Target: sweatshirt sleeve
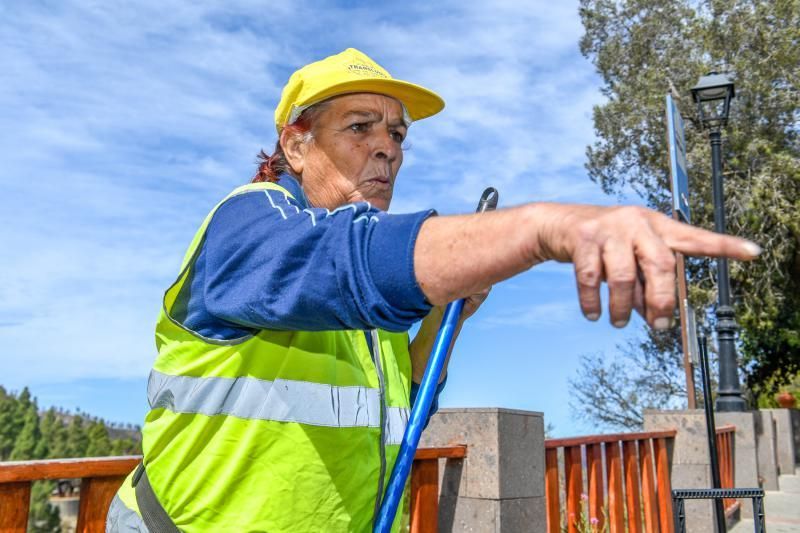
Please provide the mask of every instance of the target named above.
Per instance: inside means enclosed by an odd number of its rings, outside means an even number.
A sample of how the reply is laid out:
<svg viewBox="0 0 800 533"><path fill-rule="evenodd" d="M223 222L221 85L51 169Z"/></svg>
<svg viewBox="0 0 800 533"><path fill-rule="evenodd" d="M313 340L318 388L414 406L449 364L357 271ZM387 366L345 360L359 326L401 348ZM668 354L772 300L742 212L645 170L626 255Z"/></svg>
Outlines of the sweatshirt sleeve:
<svg viewBox="0 0 800 533"><path fill-rule="evenodd" d="M377 209L366 202L348 204L333 211L317 208L306 208L281 191L268 190L251 192L232 197L217 210L207 228L202 257L204 261L203 293L208 313L222 320L246 328L298 330L362 329L379 328L391 331L404 331L428 313L431 307L417 283L413 267L413 250L421 224L435 211L392 215Z"/></svg>

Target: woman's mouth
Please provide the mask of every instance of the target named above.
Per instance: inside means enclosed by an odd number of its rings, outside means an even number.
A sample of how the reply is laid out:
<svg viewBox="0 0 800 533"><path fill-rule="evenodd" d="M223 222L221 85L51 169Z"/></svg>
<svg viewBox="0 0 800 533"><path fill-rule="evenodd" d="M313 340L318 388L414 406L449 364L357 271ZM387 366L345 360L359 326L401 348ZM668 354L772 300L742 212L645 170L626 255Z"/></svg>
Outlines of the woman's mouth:
<svg viewBox="0 0 800 533"><path fill-rule="evenodd" d="M387 189L391 187L391 183L388 177L380 176L369 179L365 183L369 186L382 189Z"/></svg>

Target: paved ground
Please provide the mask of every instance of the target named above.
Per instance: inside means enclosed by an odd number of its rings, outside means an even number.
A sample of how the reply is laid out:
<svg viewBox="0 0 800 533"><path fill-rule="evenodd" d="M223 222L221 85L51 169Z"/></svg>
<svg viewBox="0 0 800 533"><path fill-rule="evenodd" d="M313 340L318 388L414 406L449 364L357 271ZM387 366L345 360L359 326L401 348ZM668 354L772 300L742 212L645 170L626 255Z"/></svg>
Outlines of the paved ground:
<svg viewBox="0 0 800 533"><path fill-rule="evenodd" d="M779 477L781 491L765 491L765 503L766 529L768 533L800 533L800 475L787 475ZM728 532L731 533L750 533L754 531L754 524L752 519L744 519Z"/></svg>

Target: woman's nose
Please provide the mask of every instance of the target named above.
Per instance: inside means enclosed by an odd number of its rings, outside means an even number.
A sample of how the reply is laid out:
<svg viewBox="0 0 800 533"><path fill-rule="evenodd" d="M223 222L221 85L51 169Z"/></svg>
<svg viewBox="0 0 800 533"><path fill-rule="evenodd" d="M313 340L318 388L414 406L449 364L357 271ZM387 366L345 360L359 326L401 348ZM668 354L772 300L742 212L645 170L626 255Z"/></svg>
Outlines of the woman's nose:
<svg viewBox="0 0 800 533"><path fill-rule="evenodd" d="M378 138L374 147L374 156L380 159L385 159L391 162L395 160L400 150L400 146L392 136L392 131L384 130L377 134Z"/></svg>

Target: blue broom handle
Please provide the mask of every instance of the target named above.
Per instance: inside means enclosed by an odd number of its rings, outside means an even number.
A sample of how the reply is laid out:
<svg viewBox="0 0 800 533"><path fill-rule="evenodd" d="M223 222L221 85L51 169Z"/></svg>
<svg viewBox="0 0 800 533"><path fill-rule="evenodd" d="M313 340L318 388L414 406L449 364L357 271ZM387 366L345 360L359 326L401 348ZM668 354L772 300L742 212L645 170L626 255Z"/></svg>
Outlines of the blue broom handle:
<svg viewBox="0 0 800 533"><path fill-rule="evenodd" d="M442 372L464 302L462 299L448 304L419 389L403 438L400 451L396 460L374 528L375 533L389 533L398 508L428 414L434 399L439 378Z"/></svg>
<svg viewBox="0 0 800 533"><path fill-rule="evenodd" d="M425 423L429 415L436 391L455 333L464 304L464 299L459 299L447 305L437 336L430 354L417 396L415 400L396 461L373 529L373 533L388 533L394 520L412 465ZM485 190L478 206L478 213L496 208L499 195L495 189L490 187Z"/></svg>

